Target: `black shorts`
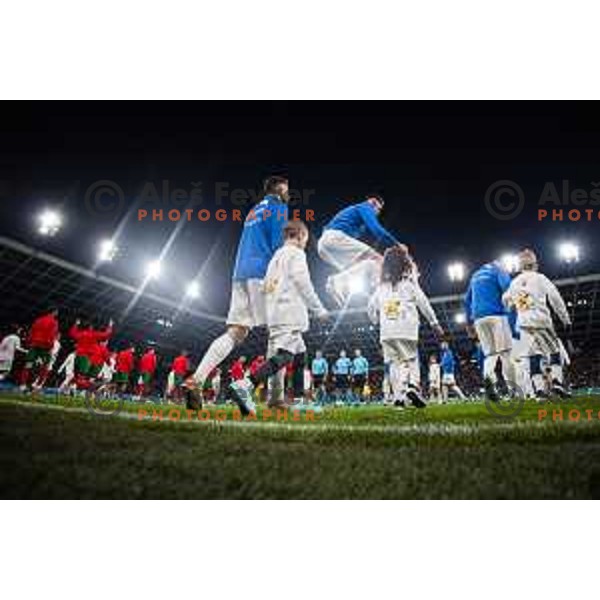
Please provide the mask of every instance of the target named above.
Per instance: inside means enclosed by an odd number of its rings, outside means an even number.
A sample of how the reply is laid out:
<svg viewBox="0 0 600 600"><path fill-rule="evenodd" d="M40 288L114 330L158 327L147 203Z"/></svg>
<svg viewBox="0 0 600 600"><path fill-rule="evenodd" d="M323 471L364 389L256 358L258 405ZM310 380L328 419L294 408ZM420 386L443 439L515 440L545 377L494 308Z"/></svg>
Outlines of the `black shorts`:
<svg viewBox="0 0 600 600"><path fill-rule="evenodd" d="M314 389L322 386L324 381L325 376L323 375L319 375L313 374L312 376Z"/></svg>
<svg viewBox="0 0 600 600"><path fill-rule="evenodd" d="M339 374L335 376L336 388L343 390L347 389L349 384L349 377L350 376L346 375Z"/></svg>
<svg viewBox="0 0 600 600"><path fill-rule="evenodd" d="M353 378L353 382L352 380L353 387L362 389L365 385L366 381L366 375L360 374L362 375L354 375Z"/></svg>

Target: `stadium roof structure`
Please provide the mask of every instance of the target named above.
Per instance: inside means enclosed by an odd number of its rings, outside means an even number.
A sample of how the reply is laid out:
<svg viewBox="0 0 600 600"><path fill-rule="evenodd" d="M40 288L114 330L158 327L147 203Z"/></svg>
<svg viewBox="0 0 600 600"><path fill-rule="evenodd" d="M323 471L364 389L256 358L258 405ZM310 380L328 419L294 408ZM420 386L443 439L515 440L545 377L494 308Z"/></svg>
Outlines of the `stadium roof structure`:
<svg viewBox="0 0 600 600"><path fill-rule="evenodd" d="M184 347L197 357L216 336L223 332L225 317L201 311L184 298L180 303L65 260L12 239L0 236L0 325L7 325L13 322L27 323L49 306L57 306L64 313L60 321L69 325L78 315L93 316L98 323L114 318L116 323L115 341L117 345L126 341L136 344L154 344L165 354L174 354ZM368 356L379 354L378 331L369 321L364 310L353 308L335 313L331 322L325 325L315 324L305 336L310 353L321 347L328 356L336 355L343 348L350 352L359 347ZM600 350L600 274L592 274L556 280L574 320L573 340L578 346L595 351ZM457 294L432 298L433 305L444 328L451 333L457 350L466 349L468 344L464 324L457 317L462 311L462 295ZM264 333L259 332L251 336L239 351L252 355L265 352ZM434 347L429 329L425 327L423 340L426 352Z"/></svg>

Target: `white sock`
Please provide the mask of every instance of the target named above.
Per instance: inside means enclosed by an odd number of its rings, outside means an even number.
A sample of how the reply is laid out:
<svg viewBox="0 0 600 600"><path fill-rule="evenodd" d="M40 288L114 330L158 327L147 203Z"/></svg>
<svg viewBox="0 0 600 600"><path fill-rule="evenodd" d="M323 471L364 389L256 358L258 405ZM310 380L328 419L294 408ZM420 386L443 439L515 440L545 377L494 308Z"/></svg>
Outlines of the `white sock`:
<svg viewBox="0 0 600 600"><path fill-rule="evenodd" d="M545 391L545 386L544 379L542 374L536 374L532 376L532 378L533 386L536 392L539 391Z"/></svg>
<svg viewBox="0 0 600 600"><path fill-rule="evenodd" d="M563 370L562 365L552 365L551 367L552 379L558 381L561 385L563 381Z"/></svg>
<svg viewBox="0 0 600 600"><path fill-rule="evenodd" d="M459 385L454 385L453 387L453 391L457 394L460 399L464 400L465 398L465 396L460 387L457 386Z"/></svg>
<svg viewBox="0 0 600 600"><path fill-rule="evenodd" d="M212 343L202 359L194 375L194 379L198 385L202 385L212 370L223 362L229 355L235 347L235 342L231 335L226 332Z"/></svg>
<svg viewBox="0 0 600 600"><path fill-rule="evenodd" d="M511 351L507 350L500 353L500 357L502 368L502 372L505 380L513 384L517 383L516 380L516 373L515 366L511 358L510 352Z"/></svg>
<svg viewBox="0 0 600 600"><path fill-rule="evenodd" d="M497 380L497 378L495 370L498 358L497 354L485 357L484 362L484 379L490 379L494 384Z"/></svg>
<svg viewBox="0 0 600 600"><path fill-rule="evenodd" d="M409 385L414 386L412 387L420 388L420 368L418 358L416 355L413 359L408 362L408 367Z"/></svg>

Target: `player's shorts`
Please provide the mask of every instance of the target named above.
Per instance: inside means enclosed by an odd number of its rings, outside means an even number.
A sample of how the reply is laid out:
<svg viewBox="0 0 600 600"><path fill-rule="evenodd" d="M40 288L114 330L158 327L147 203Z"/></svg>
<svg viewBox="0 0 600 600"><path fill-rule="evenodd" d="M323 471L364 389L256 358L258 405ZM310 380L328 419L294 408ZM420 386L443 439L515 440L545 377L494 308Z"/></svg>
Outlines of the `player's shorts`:
<svg viewBox="0 0 600 600"><path fill-rule="evenodd" d="M227 318L227 325L237 325L249 328L262 326L266 324L266 301L263 289L263 282L259 279L250 279L241 281L234 280L232 284L232 289L229 312Z"/></svg>
<svg viewBox="0 0 600 600"><path fill-rule="evenodd" d="M97 378L102 370L102 365L90 365L88 370L87 373L90 378Z"/></svg>
<svg viewBox="0 0 600 600"><path fill-rule="evenodd" d="M306 352L306 347L302 336L302 332L298 330L294 330L284 327L274 327L269 329L269 339L268 344L270 353L274 354L279 350L284 350L295 355Z"/></svg>
<svg viewBox="0 0 600 600"><path fill-rule="evenodd" d="M452 373L444 373L442 376L442 385L454 385L456 384L455 375Z"/></svg>
<svg viewBox="0 0 600 600"><path fill-rule="evenodd" d="M113 382L117 384L124 384L129 382L129 373L125 372L116 372L113 377Z"/></svg>
<svg viewBox="0 0 600 600"><path fill-rule="evenodd" d="M83 355L77 355L75 358L75 373L79 375L88 375L91 365L88 357Z"/></svg>
<svg viewBox="0 0 600 600"><path fill-rule="evenodd" d="M359 261L370 258L381 258L381 256L371 247L365 243L346 234L338 230L328 229L323 232L318 242L318 255L325 261L339 270L344 270Z"/></svg>
<svg viewBox="0 0 600 600"><path fill-rule="evenodd" d="M403 362L413 360L417 357L418 345L418 340L400 339L391 339L389 340L381 340L382 350L383 350L384 362Z"/></svg>
<svg viewBox="0 0 600 600"><path fill-rule="evenodd" d="M335 375L335 384L337 389L344 390L348 388L349 384L349 375L348 375L339 374Z"/></svg>
<svg viewBox="0 0 600 600"><path fill-rule="evenodd" d="M152 374L147 372L141 372L139 375L140 383L145 385L149 385L152 381Z"/></svg>
<svg viewBox="0 0 600 600"><path fill-rule="evenodd" d="M354 388L360 388L361 392L364 387L366 383L366 375L362 374L358 375L354 375L352 379L352 384Z"/></svg>
<svg viewBox="0 0 600 600"><path fill-rule="evenodd" d="M523 327L520 331L523 350L523 356L533 356L538 355L549 356L553 354L558 354L561 352L560 341L554 330L550 328L527 328Z"/></svg>
<svg viewBox="0 0 600 600"><path fill-rule="evenodd" d="M12 370L13 360L0 360L0 373L7 373L11 371Z"/></svg>
<svg viewBox="0 0 600 600"><path fill-rule="evenodd" d="M440 378L436 377L437 378L430 378L429 382L429 386L430 388L435 390L439 390L441 386L441 382Z"/></svg>
<svg viewBox="0 0 600 600"><path fill-rule="evenodd" d="M485 357L492 356L499 353L511 350L512 344L512 335L507 316L499 316L486 317L476 320L474 324L478 338L481 344L481 348Z"/></svg>
<svg viewBox="0 0 600 600"><path fill-rule="evenodd" d="M40 348L32 348L26 353L25 364L30 365L37 364L46 365L50 362L51 356L49 350Z"/></svg>
<svg viewBox="0 0 600 600"><path fill-rule="evenodd" d="M315 375L317 374L312 374L312 383L314 388L320 388L323 384L325 377L323 374Z"/></svg>

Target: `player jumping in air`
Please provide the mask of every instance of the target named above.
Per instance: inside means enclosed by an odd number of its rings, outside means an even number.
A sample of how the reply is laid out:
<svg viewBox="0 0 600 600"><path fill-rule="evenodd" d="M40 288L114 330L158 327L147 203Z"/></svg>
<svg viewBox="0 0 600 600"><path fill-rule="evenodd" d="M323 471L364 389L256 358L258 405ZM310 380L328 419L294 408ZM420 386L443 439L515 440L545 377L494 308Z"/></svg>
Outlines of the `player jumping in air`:
<svg viewBox="0 0 600 600"><path fill-rule="evenodd" d="M270 357L256 374L231 384L231 388L244 415L248 414L255 409L252 397L255 387L277 373L296 356L304 353L306 349L302 334L309 329L309 312L322 319L327 317L327 312L316 293L313 286L308 268L305 251L309 236L307 226L299 221L293 221L286 225L284 232L284 245L274 255L269 264L264 281L267 319L269 334L269 351ZM278 398L276 402L271 399L272 407L282 403Z"/></svg>
<svg viewBox="0 0 600 600"><path fill-rule="evenodd" d="M348 206L336 214L326 225L318 243L318 252L321 258L336 269L338 273L329 277L327 281L327 290L341 307L344 303L349 290L350 282L356 278L364 280L370 292L377 284L383 258L379 252L362 240L367 239L386 248L399 245L399 241L379 223L378 217L384 206L383 198L377 194L369 194L364 202Z"/></svg>
<svg viewBox="0 0 600 600"><path fill-rule="evenodd" d="M555 331L550 310L551 308L565 327L571 327L571 320L564 302L556 286L544 275L538 272L538 264L536 254L531 250L525 249L519 255L521 273L514 279L504 296L504 300L508 306L516 308L517 314L517 325L522 339L524 356L528 358L530 375L536 395L540 398L546 398L543 380L542 360L546 359L550 366L552 381L552 391L562 397L568 396L563 385L563 378L560 341Z"/></svg>
<svg viewBox="0 0 600 600"><path fill-rule="evenodd" d="M368 310L370 319L380 325L380 338L385 362L390 363L390 380L396 406L403 407L407 400L420 409L425 406L420 391L420 371L418 355L419 327L420 322L419 313L423 315L440 339L444 335L431 304L413 276L413 262L405 248L395 247L385 251L380 284L370 300Z"/></svg>
<svg viewBox="0 0 600 600"><path fill-rule="evenodd" d="M472 275L465 298L465 310L468 323L469 336L479 339L484 356L484 387L489 398L494 401L498 400L495 384L497 383L496 367L500 361L504 383L514 383L516 378L513 363L511 359L512 335L508 312L503 304L502 297L511 284L511 277L499 260L482 266Z"/></svg>
<svg viewBox="0 0 600 600"><path fill-rule="evenodd" d="M236 346L243 342L252 328L266 324L265 301L263 290L263 281L270 261L275 253L283 245L283 230L287 222L289 190L287 177L271 176L264 183L265 196L249 214L245 222L238 247L233 276L230 308L227 320L227 331L213 342L201 361L190 384L187 400L188 408L197 408L201 403L201 388L209 373L226 359Z"/></svg>

